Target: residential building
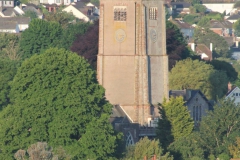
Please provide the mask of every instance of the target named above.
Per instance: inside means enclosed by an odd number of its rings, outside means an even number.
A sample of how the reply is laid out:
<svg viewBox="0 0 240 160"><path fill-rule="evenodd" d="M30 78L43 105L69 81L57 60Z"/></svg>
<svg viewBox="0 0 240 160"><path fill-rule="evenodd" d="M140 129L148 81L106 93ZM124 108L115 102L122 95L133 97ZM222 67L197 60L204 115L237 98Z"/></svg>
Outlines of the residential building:
<svg viewBox="0 0 240 160"><path fill-rule="evenodd" d="M235 23L239 18L240 20L240 14L238 13L234 14L233 14L229 16L226 20L227 20L232 23Z"/></svg>
<svg viewBox="0 0 240 160"><path fill-rule="evenodd" d="M212 12L217 12L221 13L228 12L228 11L233 9L235 7L233 7L236 0L202 0L202 3L205 7L206 5L207 11Z"/></svg>
<svg viewBox="0 0 240 160"><path fill-rule="evenodd" d="M192 38L194 34L194 27L191 25L187 23L182 20L178 19L180 20L173 20L172 22L177 25L184 37L188 39Z"/></svg>
<svg viewBox="0 0 240 160"><path fill-rule="evenodd" d="M209 26L210 30L211 30L221 36L227 37L232 36L234 36L234 33L232 28L232 24L231 22L227 20L221 21L215 20L211 20L210 23L210 28Z"/></svg>
<svg viewBox="0 0 240 160"><path fill-rule="evenodd" d="M17 33L21 32L28 28L30 20L30 18L24 17L8 17L6 18L0 17L0 28L1 28L0 32L4 32Z"/></svg>
<svg viewBox="0 0 240 160"><path fill-rule="evenodd" d="M170 90L169 93L170 98L171 96L175 97L182 96L189 111L191 116L193 119L196 126L197 126L202 119L202 117L206 116L208 110L212 110L213 106L213 105L205 96L200 90L191 90L185 89L187 90Z"/></svg>
<svg viewBox="0 0 240 160"><path fill-rule="evenodd" d="M214 44L210 43L210 47L208 48L205 44L201 44L189 43L190 48L191 46L192 52L193 50L196 54L197 55L201 57L201 59L205 60L206 61L211 61L213 57L212 58L212 53L213 45Z"/></svg>
<svg viewBox="0 0 240 160"><path fill-rule="evenodd" d="M232 86L232 85L229 81L228 86L228 93L226 95L225 99L229 99L228 98L232 100L234 100L234 101L236 105L239 104L240 104L240 91L239 87L235 86Z"/></svg>
<svg viewBox="0 0 240 160"><path fill-rule="evenodd" d="M171 2L171 7L170 7L172 11L172 14L176 14L183 13L189 14L190 13L190 9L188 8L192 5L190 3L184 2Z"/></svg>
<svg viewBox="0 0 240 160"><path fill-rule="evenodd" d="M62 10L70 13L71 13L77 18L83 20L87 22L90 21L97 19L98 19L99 15L99 10L95 7L97 6L86 6L85 3L81 2L73 2L73 3Z"/></svg>

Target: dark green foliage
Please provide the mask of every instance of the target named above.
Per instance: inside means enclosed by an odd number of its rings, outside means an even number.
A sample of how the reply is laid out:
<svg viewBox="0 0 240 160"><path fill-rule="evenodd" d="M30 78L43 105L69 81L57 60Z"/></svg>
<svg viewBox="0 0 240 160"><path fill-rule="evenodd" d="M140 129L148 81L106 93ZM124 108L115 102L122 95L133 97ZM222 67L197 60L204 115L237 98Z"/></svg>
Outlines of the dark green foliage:
<svg viewBox="0 0 240 160"><path fill-rule="evenodd" d="M233 25L233 29L236 31L234 32L236 36L240 36L240 20L237 20ZM239 2L240 4L240 1Z"/></svg>
<svg viewBox="0 0 240 160"><path fill-rule="evenodd" d="M94 131L94 129L88 130L93 124L93 120L101 118L100 125L103 127L106 121L107 115L110 115L112 106L104 99L104 88L98 84L95 73L86 60L71 52L61 49L51 48L42 54L33 56L29 59L23 62L11 84L11 91L10 98L12 105L7 106L0 114L0 124L1 128L0 133L0 146L1 150L0 159L10 159L19 148L25 149L31 144L38 142L48 142L52 147L63 146L66 151L74 157L74 153L81 154L81 148L74 147L79 143L79 139L87 132ZM112 127L106 126L109 132L105 132L105 136L111 139L111 132ZM104 144L104 137L97 139L101 139ZM107 144L110 146L113 139ZM102 133L99 128L99 136ZM106 116L100 116L105 113ZM112 152L109 149L108 153ZM115 146L115 143L111 145ZM106 153L100 153L103 155Z"/></svg>
<svg viewBox="0 0 240 160"><path fill-rule="evenodd" d="M204 151L207 158L209 156L212 154L216 157L223 153L229 155L228 147L235 142L236 138L240 133L240 106L236 106L233 101L229 100L220 100L217 105L214 106L214 111L209 111L207 115L208 116L203 117L203 118L200 124L200 127L199 136L195 139Z"/></svg>
<svg viewBox="0 0 240 160"><path fill-rule="evenodd" d="M24 31L21 36L20 43L20 50L22 54L23 59L31 57L34 54L38 54L42 53L47 49L51 47L55 47L59 45L59 38L60 40L62 34L62 30L61 25L60 25L56 22L49 22L39 19L32 19L29 25L29 28Z"/></svg>
<svg viewBox="0 0 240 160"><path fill-rule="evenodd" d="M223 57L227 58L231 56L231 54L227 43L225 39L212 31L209 29L207 29L195 28L194 33L194 39L197 44L204 44L209 47L211 42L213 45L213 57Z"/></svg>
<svg viewBox="0 0 240 160"><path fill-rule="evenodd" d="M95 21L93 25L90 26L85 34L81 35L77 35L77 37L74 42L73 42L71 47L71 51L76 52L79 56L83 56L84 58L88 60L88 61L95 70L97 67L97 63L98 45L99 25L99 20Z"/></svg>
<svg viewBox="0 0 240 160"><path fill-rule="evenodd" d="M194 4L194 6L193 6L196 10L198 13L204 14L205 13L207 9L206 6L205 6L201 4Z"/></svg>
<svg viewBox="0 0 240 160"><path fill-rule="evenodd" d="M79 23L72 24L68 24L67 28L63 30L62 36L61 37L61 41L59 43L59 47L61 48L70 49L71 46L74 41L76 40L77 36L83 35L87 30L90 25L90 23L78 22Z"/></svg>
<svg viewBox="0 0 240 160"><path fill-rule="evenodd" d="M215 101L217 97L222 97L226 94L227 90L228 79L226 73L222 71L216 70L210 64L206 64L205 62L197 60L185 59L187 60L179 61L171 71L169 75L169 83L170 89L176 90L189 89L198 89L202 91L206 96L209 99L215 99Z"/></svg>
<svg viewBox="0 0 240 160"><path fill-rule="evenodd" d="M210 19L207 17L206 16L202 17L198 22L197 25L203 27L207 27L207 29L210 25Z"/></svg>
<svg viewBox="0 0 240 160"><path fill-rule="evenodd" d="M180 160L192 160L194 158L204 159L204 153L203 149L199 147L198 143L195 139L195 134L197 133L192 133L191 135L184 137L181 138L173 142L168 148L168 149L172 155L173 155L175 159Z"/></svg>
<svg viewBox="0 0 240 160"><path fill-rule="evenodd" d="M188 49L187 50L187 45L185 39L179 29L176 25L169 21L166 21L166 38L167 52L169 59L169 71L175 65L177 61L184 59L190 56L190 53Z"/></svg>
<svg viewBox="0 0 240 160"><path fill-rule="evenodd" d="M238 78L238 74L234 68L229 62L218 60L213 60L209 62L214 68L214 69L218 70L225 71L226 75L227 74L229 81L234 81Z"/></svg>
<svg viewBox="0 0 240 160"><path fill-rule="evenodd" d="M86 129L86 133L83 135L79 141L79 148L82 150L76 154L77 159L99 159L97 160L104 159L113 159L114 154L116 145L116 137L112 127L108 119L109 119L109 115L108 114L104 114L99 118L93 118L92 120L88 125ZM119 140L121 138L120 134L119 136Z"/></svg>
<svg viewBox="0 0 240 160"><path fill-rule="evenodd" d="M9 104L9 95L10 89L9 82L12 81L15 75L20 64L20 62L16 61L14 61L6 59L0 59L0 92L0 110L8 104Z"/></svg>
<svg viewBox="0 0 240 160"><path fill-rule="evenodd" d="M200 19L200 17L196 14L188 14L184 16L183 20L188 23L191 24L196 24Z"/></svg>

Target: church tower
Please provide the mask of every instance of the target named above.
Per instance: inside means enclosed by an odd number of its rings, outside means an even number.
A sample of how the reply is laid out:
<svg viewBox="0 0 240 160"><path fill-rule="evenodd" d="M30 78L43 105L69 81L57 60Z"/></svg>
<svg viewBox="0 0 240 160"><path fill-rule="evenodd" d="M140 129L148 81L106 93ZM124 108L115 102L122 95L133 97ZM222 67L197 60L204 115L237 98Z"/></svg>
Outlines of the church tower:
<svg viewBox="0 0 240 160"><path fill-rule="evenodd" d="M168 57L166 53L166 41L165 18L164 0L101 0L100 7L99 34L99 48L97 69L98 79L99 83L106 89L106 98L114 105L119 105L124 112L133 123L138 123L142 125L147 125L148 121L154 114L153 108L163 101L164 97L168 99Z"/></svg>

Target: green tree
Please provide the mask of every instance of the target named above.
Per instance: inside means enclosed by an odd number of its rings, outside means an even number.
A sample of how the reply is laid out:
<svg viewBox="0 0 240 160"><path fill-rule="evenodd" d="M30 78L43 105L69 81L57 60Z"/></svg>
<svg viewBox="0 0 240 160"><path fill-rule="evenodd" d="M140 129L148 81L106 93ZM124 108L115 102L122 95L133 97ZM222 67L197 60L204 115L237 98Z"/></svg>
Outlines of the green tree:
<svg viewBox="0 0 240 160"><path fill-rule="evenodd" d="M209 47L211 42L213 45L213 57L224 57L226 58L231 57L231 54L227 43L225 39L212 31L209 29L203 29L200 27L196 27L194 31L194 39L196 43L200 44L204 44Z"/></svg>
<svg viewBox="0 0 240 160"><path fill-rule="evenodd" d="M216 70L210 65L205 63L205 62L197 60L186 59L186 60L179 61L171 71L169 75L169 83L170 89L174 90L191 89L198 89L202 91L206 96L209 99L216 99L217 97L221 98L222 97L226 94L227 90L228 79L226 73L223 71Z"/></svg>
<svg viewBox="0 0 240 160"><path fill-rule="evenodd" d="M23 62L16 75L11 83L11 88L10 99L12 104L6 107L0 114L0 124L1 128L0 133L1 140L0 145L1 150L0 159L10 159L19 148L25 149L31 144L38 142L48 142L52 147L63 146L70 155L74 157L76 153L81 154L81 148L76 147L82 137L89 132L94 120L101 119L99 123L103 126L100 122L106 122L104 118L109 118L112 107L104 96L105 92L103 87L98 84L95 73L85 59L69 51L62 49L51 48L47 50L42 54L33 56ZM111 137L112 128L107 126L108 132L100 132L98 136L103 133L106 139L102 138L98 138L103 143L115 146ZM93 128L90 130L96 132ZM102 116L104 114L109 116ZM100 153L103 155L106 153Z"/></svg>
<svg viewBox="0 0 240 160"><path fill-rule="evenodd" d="M87 30L90 25L90 23L80 22L76 23L74 23L68 24L67 28L63 30L63 32L61 38L61 42L59 43L59 47L64 48L69 50L73 43L77 38L77 37L82 35L86 33Z"/></svg>
<svg viewBox="0 0 240 160"><path fill-rule="evenodd" d="M207 9L206 6L205 6L201 4L194 4L194 6L193 7L197 9L195 10L199 13L204 14L205 13Z"/></svg>
<svg viewBox="0 0 240 160"><path fill-rule="evenodd" d="M240 137L236 137L236 140L234 144L232 144L228 147L229 151L233 158L240 158L240 151L239 153L240 149Z"/></svg>
<svg viewBox="0 0 240 160"><path fill-rule="evenodd" d="M197 25L203 27L209 27L210 25L210 19L207 17L206 16L202 17L198 22Z"/></svg>
<svg viewBox="0 0 240 160"><path fill-rule="evenodd" d="M38 18L38 16L36 12L34 11L29 10L25 11L26 12L22 15L25 17L28 17L32 19L37 18Z"/></svg>
<svg viewBox="0 0 240 160"><path fill-rule="evenodd" d="M240 19L238 19L233 25L234 33L236 36L240 36ZM240 1L239 0L239 2L240 2Z"/></svg>
<svg viewBox="0 0 240 160"><path fill-rule="evenodd" d="M226 73L229 80L229 81L233 82L234 81L238 78L238 74L233 66L228 62L220 60L213 60L208 63L211 64L214 68L214 69L218 70L223 71Z"/></svg>
<svg viewBox="0 0 240 160"><path fill-rule="evenodd" d="M20 44L20 49L23 58L28 58L35 54L43 53L45 50L51 47L55 47L59 45L59 40L61 39L62 31L61 25L60 25L56 22L48 22L44 20L38 19L32 19L29 25L29 28L24 31L21 35Z"/></svg>
<svg viewBox="0 0 240 160"><path fill-rule="evenodd" d="M193 132L193 133L185 137L180 138L169 145L168 150L173 155L175 159L182 160L192 160L197 157L202 160L203 158L204 160L204 150L199 146L197 141L195 139L195 132Z"/></svg>
<svg viewBox="0 0 240 160"><path fill-rule="evenodd" d="M191 117L187 108L184 104L186 104L185 103L182 96L174 98L175 97L171 97L168 102L167 102L166 98L161 105L160 114L163 113L161 110L165 111L164 112L164 117L159 118L159 122L157 130L157 136L164 147L168 146L169 144L178 139L189 135L193 132L194 123ZM170 129L169 133L171 134L173 139L171 141L169 137L169 140L165 139L166 134L162 134L162 132L165 132ZM169 123L162 123L162 121L166 121L170 122L171 127L169 127ZM165 125L167 126L162 126Z"/></svg>
<svg viewBox="0 0 240 160"><path fill-rule="evenodd" d="M169 155L169 153L167 153L164 155L163 156L163 151L160 145L159 141L155 140L150 140L146 137L143 138L138 141L135 145L136 146L130 146L127 151L125 159L128 160L137 160L144 159L145 156L148 160L149 159L155 155L156 155L156 157L162 160L173 160L172 156Z"/></svg>
<svg viewBox="0 0 240 160"><path fill-rule="evenodd" d="M12 81L17 71L18 66L19 68L20 62L18 61L14 61L6 59L0 59L0 110L8 104L9 104L9 95L10 89L9 82Z"/></svg>
<svg viewBox="0 0 240 160"><path fill-rule="evenodd" d="M56 22L60 24L63 28L67 28L68 24L74 22L72 21L76 20L76 17L71 13L67 13L69 12L61 11L60 9L56 12L48 12L48 14L45 14L45 20L52 22Z"/></svg>
<svg viewBox="0 0 240 160"><path fill-rule="evenodd" d="M203 117L202 121L200 123L200 127L199 136L196 137L196 140L199 144L204 150L206 157L212 154L213 155L217 158L220 154L224 154L229 155L228 147L235 142L236 138L240 133L240 107L234 103L235 102L229 99L227 100L221 100L214 106L214 110L208 112L207 116Z"/></svg>

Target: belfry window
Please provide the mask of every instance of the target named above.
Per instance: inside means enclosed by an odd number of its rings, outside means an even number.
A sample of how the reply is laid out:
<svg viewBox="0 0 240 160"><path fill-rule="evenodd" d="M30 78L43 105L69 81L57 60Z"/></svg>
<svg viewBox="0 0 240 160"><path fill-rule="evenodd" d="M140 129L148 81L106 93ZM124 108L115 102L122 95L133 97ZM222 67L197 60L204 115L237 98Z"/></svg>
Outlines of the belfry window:
<svg viewBox="0 0 240 160"><path fill-rule="evenodd" d="M157 18L157 7L150 7L149 10L149 19L154 20L158 19Z"/></svg>
<svg viewBox="0 0 240 160"><path fill-rule="evenodd" d="M114 7L114 21L126 21L127 20L127 16L126 7L120 6L122 7Z"/></svg>

